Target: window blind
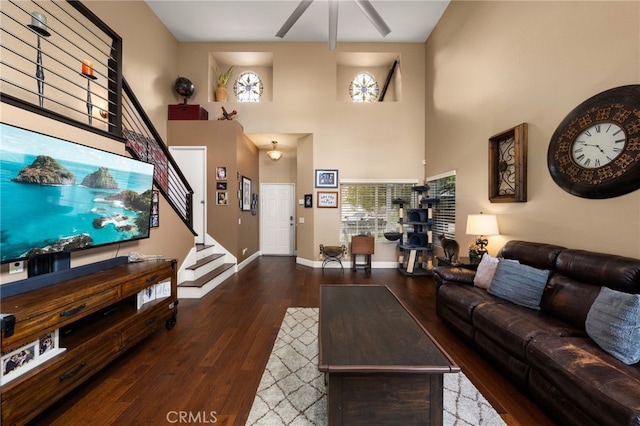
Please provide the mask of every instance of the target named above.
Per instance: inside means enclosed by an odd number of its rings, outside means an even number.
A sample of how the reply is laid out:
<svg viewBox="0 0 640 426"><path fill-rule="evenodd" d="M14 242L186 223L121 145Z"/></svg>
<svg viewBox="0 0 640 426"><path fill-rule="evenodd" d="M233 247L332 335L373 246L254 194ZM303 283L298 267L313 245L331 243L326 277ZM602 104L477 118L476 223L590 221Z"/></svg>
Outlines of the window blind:
<svg viewBox="0 0 640 426"><path fill-rule="evenodd" d="M340 189L341 225L340 230L340 242L350 242L351 236L364 234L374 236L377 241L386 241L383 234L386 231L397 231L399 224L399 205L393 204L393 200L398 198L410 201L411 205L415 203L411 188L416 183L386 183L382 182L376 183L349 183L341 182ZM405 205L405 209L411 206Z"/></svg>
<svg viewBox="0 0 640 426"><path fill-rule="evenodd" d="M439 198L441 202L434 204L433 217L433 225L432 229L434 238L433 239L434 244L440 246L438 237L443 234L448 238L455 238L456 192L456 178L455 171L451 171L443 174L427 178L427 184L430 188L429 193L429 198Z"/></svg>

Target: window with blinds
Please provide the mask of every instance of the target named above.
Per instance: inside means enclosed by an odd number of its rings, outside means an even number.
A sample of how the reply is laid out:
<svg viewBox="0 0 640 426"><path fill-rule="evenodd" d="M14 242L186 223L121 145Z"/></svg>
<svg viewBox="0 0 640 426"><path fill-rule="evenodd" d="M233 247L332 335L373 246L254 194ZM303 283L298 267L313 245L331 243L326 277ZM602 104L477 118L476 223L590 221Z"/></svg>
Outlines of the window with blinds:
<svg viewBox="0 0 640 426"><path fill-rule="evenodd" d="M434 238L433 239L434 244L440 246L438 236L443 234L448 238L455 238L456 188L456 178L455 171L451 171L443 174L427 178L427 184L430 188L429 193L430 198L438 198L441 202L434 204L433 217L433 224L432 229Z"/></svg>
<svg viewBox="0 0 640 426"><path fill-rule="evenodd" d="M340 242L347 242L351 241L351 236L364 234L374 236L377 241L387 241L382 234L386 231L396 231L399 226L399 206L393 203L394 199L408 200L414 205L412 188L415 182L405 183L350 183L340 182L340 203L341 213ZM405 208L411 207L405 204Z"/></svg>

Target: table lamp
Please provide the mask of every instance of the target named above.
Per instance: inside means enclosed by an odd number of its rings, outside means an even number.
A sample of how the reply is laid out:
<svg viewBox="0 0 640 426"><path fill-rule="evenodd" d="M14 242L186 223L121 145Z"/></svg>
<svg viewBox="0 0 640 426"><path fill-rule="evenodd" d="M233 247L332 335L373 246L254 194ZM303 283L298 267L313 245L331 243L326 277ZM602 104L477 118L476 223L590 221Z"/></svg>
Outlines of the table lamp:
<svg viewBox="0 0 640 426"><path fill-rule="evenodd" d="M495 235L499 235L499 232L496 215L484 214L482 212L479 214L469 214L467 220L466 235L478 235L476 242L479 248L477 251L480 258L487 252L486 247L488 244L488 239L484 236Z"/></svg>

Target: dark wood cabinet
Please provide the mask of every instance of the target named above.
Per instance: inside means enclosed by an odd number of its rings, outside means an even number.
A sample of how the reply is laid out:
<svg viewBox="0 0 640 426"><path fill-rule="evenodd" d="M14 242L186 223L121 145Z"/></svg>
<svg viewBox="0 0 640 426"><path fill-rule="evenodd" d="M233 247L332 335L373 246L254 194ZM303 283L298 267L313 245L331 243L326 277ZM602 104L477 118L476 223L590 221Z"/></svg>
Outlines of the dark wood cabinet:
<svg viewBox="0 0 640 426"><path fill-rule="evenodd" d="M176 324L177 306L177 272L176 261L161 261L129 263L35 290L1 299L2 312L15 315L14 334L8 337L2 335L1 342L2 353L9 353L40 338L44 334L58 330L59 347L66 349L1 386L2 425L24 424L72 390L141 340L162 326L171 329ZM152 288L161 283L167 291L161 297L151 298L140 306L138 293Z"/></svg>

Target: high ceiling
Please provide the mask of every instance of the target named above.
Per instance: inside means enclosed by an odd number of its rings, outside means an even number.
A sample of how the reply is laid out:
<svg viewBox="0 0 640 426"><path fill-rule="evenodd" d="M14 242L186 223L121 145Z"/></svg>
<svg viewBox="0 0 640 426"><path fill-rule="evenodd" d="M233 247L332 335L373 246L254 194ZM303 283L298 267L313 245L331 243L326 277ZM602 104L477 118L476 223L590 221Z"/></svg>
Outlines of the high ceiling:
<svg viewBox="0 0 640 426"><path fill-rule="evenodd" d="M329 0L314 0L282 39L275 35L299 4L301 0L144 0L179 42L329 42ZM337 43L346 42L386 43L424 43L449 4L449 0L370 0L372 5L392 31L383 37L356 4L354 0L338 0ZM285 153L293 151L300 134L272 134L248 134L259 149L271 149L271 140L278 140L278 145Z"/></svg>
<svg viewBox="0 0 640 426"><path fill-rule="evenodd" d="M275 35L299 4L300 0L202 0L198 1L178 0L145 0L149 6L179 42L320 42L328 40L329 0L314 0L282 40ZM337 42L425 42L449 3L449 0L371 0L371 3L392 31L384 39L353 0L338 0L338 19Z"/></svg>

